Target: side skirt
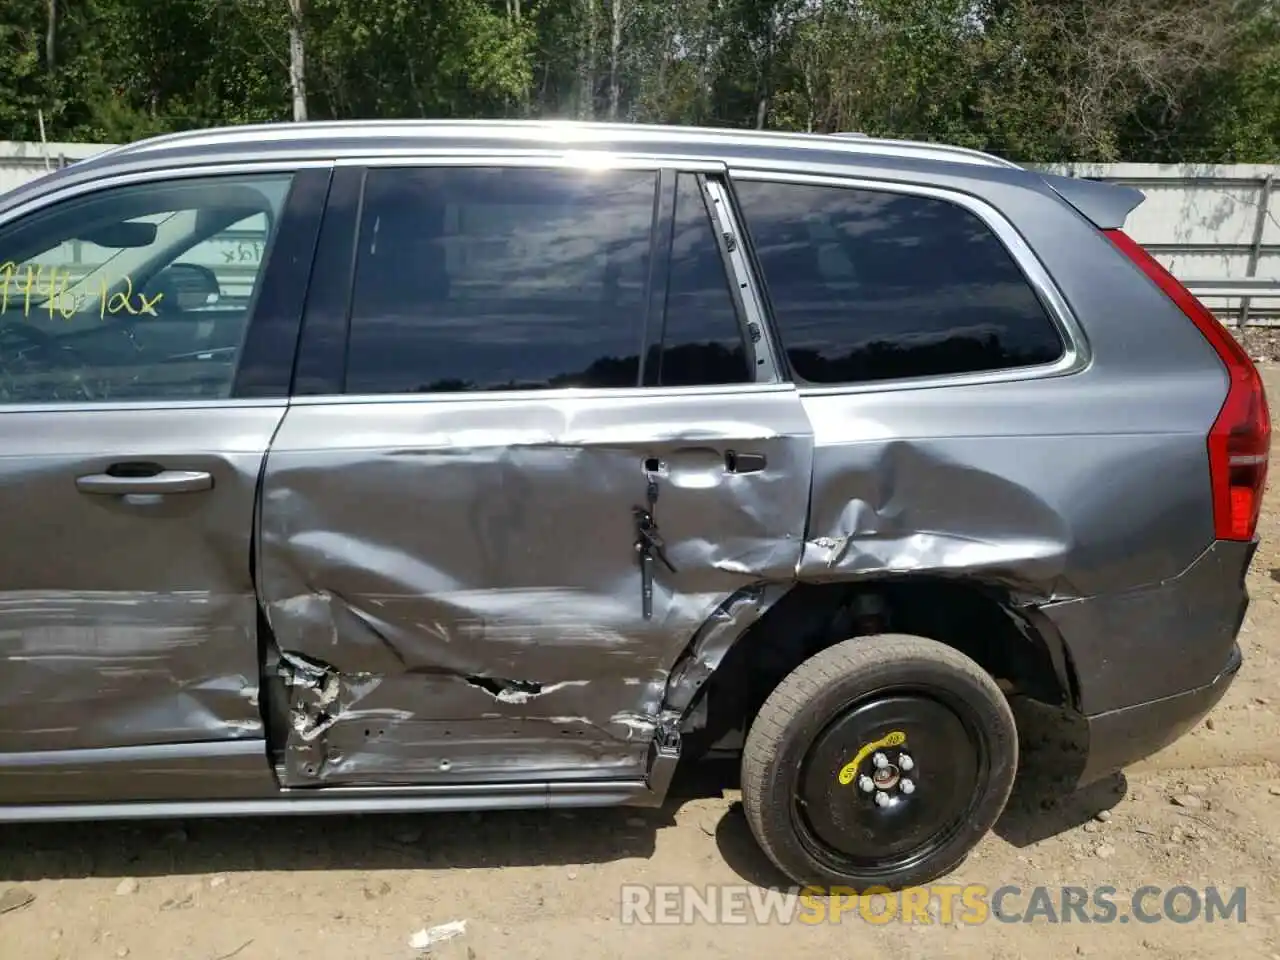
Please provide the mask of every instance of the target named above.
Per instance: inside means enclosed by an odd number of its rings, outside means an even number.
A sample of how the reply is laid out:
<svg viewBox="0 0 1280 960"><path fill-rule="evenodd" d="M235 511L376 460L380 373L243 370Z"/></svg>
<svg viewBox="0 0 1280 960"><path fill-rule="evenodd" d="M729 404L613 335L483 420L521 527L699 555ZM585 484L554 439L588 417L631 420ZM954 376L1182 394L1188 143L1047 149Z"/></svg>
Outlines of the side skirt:
<svg viewBox="0 0 1280 960"><path fill-rule="evenodd" d="M14 804L43 803L109 803L115 801L160 801L198 798L212 800L266 797L279 791L266 756L266 744L262 739L248 738L239 740L13 753L0 753L0 811Z"/></svg>
<svg viewBox="0 0 1280 960"><path fill-rule="evenodd" d="M263 740L204 743L0 755L0 823L253 816L435 812L461 812L477 810L577 808L618 806L657 807L664 801L676 760L668 754L655 765L649 781L537 782L489 784L438 784L410 787L350 787L281 789L266 759Z"/></svg>
<svg viewBox="0 0 1280 960"><path fill-rule="evenodd" d="M491 788L434 786L393 792L370 788L342 788L307 790L281 790L274 798L212 801L144 801L120 803L39 804L23 806L0 806L0 823L297 815L457 812L484 810L548 809L621 806L656 806L644 782L599 782L588 784L555 783L507 784Z"/></svg>

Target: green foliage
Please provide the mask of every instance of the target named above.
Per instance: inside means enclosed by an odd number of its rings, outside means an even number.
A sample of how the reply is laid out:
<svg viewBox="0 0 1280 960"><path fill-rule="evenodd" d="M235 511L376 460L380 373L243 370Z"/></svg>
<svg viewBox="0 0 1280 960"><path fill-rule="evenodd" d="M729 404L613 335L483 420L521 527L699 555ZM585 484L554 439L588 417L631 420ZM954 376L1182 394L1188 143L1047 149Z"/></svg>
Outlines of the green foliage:
<svg viewBox="0 0 1280 960"><path fill-rule="evenodd" d="M607 118L615 107L620 120L822 131L848 130L974 146L1027 162L1131 160L1274 163L1280 155L1280 20L1274 0L304 0L300 22L307 108L310 118L493 117ZM37 139L42 114L48 139L121 142L175 129L291 119L290 29L293 22L288 0L57 0L51 59L47 2L0 0L0 129L9 139Z"/></svg>

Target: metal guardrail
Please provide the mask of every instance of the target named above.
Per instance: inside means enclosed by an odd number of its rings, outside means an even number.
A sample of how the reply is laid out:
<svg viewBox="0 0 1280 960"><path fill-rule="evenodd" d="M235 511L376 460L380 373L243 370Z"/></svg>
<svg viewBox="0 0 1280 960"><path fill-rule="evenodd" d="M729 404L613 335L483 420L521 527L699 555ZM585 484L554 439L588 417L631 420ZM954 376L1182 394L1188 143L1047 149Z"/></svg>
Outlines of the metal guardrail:
<svg viewBox="0 0 1280 960"><path fill-rule="evenodd" d="M1183 285L1198 297L1222 297L1226 298L1245 297L1280 297L1280 280L1251 278L1239 279L1214 279L1182 280Z"/></svg>
<svg viewBox="0 0 1280 960"><path fill-rule="evenodd" d="M1238 299L1240 306L1233 308L1210 308L1220 319L1240 330L1250 327L1280 328L1280 306L1276 306L1280 298L1280 280L1251 277L1234 279L1190 279L1181 281L1184 286L1199 299ZM1256 300L1264 300L1270 303L1259 305Z"/></svg>
<svg viewBox="0 0 1280 960"><path fill-rule="evenodd" d="M1047 166L1056 172L1134 187L1147 194L1147 204L1155 203L1173 187L1182 193L1176 221L1143 221L1135 238L1152 254L1163 260L1197 298L1235 302L1209 304L1211 310L1224 322L1238 328L1280 325L1280 279L1274 278L1280 247L1274 228L1280 224L1273 203L1280 167L1263 165L1207 168L1185 167L1176 170L1147 164L1069 165ZM1203 259L1205 254L1222 258L1225 268L1221 276L1187 279L1181 272L1196 270L1194 264L1179 263L1180 270L1169 262ZM1238 210L1249 218L1247 228L1234 213ZM1239 225L1223 228L1228 219ZM1258 273L1273 275L1260 279Z"/></svg>

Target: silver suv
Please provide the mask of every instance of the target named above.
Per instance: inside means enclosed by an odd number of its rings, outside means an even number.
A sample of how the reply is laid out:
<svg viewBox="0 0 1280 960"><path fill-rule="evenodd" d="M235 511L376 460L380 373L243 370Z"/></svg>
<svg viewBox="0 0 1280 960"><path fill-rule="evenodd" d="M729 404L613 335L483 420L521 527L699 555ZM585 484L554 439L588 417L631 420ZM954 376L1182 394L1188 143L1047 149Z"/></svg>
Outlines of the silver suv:
<svg viewBox="0 0 1280 960"><path fill-rule="evenodd" d="M1039 174L983 154L943 146L849 138L631 126L468 122L364 123L251 127L180 134L110 150L0 197L0 509L0 820L661 804L678 763L723 750L740 752L745 813L762 849L798 883L913 885L952 869L1002 813L1019 763L1017 703L1054 707L1089 733L1069 780L1092 782L1178 738L1216 703L1233 676L1271 435L1265 394L1251 361L1209 313L1120 229L1143 195L1129 188Z"/></svg>

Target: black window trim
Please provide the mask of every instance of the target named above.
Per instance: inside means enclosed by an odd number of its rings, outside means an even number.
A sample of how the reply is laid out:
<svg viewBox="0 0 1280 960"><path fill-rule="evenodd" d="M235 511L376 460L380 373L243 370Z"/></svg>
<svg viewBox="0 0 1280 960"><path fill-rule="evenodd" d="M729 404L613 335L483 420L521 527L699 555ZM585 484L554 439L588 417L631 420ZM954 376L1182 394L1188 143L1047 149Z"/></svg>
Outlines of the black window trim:
<svg viewBox="0 0 1280 960"><path fill-rule="evenodd" d="M828 186L899 194L949 202L977 216L1004 247L1038 299L1062 341L1064 353L1051 363L955 374L933 374L916 377L838 384L809 383L787 369L801 395L836 395L1023 381L1073 375L1089 367L1092 358L1088 341L1070 306L1042 263L1014 225L992 204L974 195L943 187L857 177L805 173L774 169L737 167L729 169L728 184L765 181L808 186ZM767 285L749 235L748 223L742 219L742 232L757 287L761 292L773 342L779 345L779 355L785 357L772 312Z"/></svg>
<svg viewBox="0 0 1280 960"><path fill-rule="evenodd" d="M0 215L0 230L19 220L61 203L105 190L134 185L216 177L235 177L277 173L300 174L305 170L329 172L334 166L333 160L287 157L273 160L248 160L231 163L205 163L187 166L160 165L144 169L115 173L76 182L36 195ZM77 412L149 410L162 409L217 409L229 407L272 407L288 405L288 397L284 395L238 397L234 393L225 398L84 401L80 400L36 403L0 404L0 415L39 412ZM269 250L264 259L260 288L267 283L270 255ZM243 343L248 345L255 319L255 312L250 313ZM289 199L295 195L292 184L278 220L283 222L287 213ZM233 380L233 390L239 379L244 357L242 352Z"/></svg>
<svg viewBox="0 0 1280 960"><path fill-rule="evenodd" d="M335 160L330 200L340 194L340 185L357 175L361 183L359 208L362 213L364 178L371 169L520 167L553 170L570 170L582 167L653 172L656 184L654 241L672 230L677 174L689 174L724 182L729 172L723 161L659 156L637 156L589 151L534 151L433 153L396 152L349 156ZM292 403L311 405L342 403L443 403L503 401L529 402L531 391L488 391L368 394L344 393L354 279L354 254L358 235L353 231L349 239L353 256L341 298L345 329L341 378L331 377L328 389L292 393ZM771 359L764 365L756 364L756 377L737 384L674 386L643 386L645 351L641 352L641 370L635 387L573 388L533 391L539 399L714 395L795 389L776 374L770 343L751 344L749 335L745 343ZM651 266L651 280L663 284L662 300L655 302L656 291L650 288L643 327L645 350L652 342L652 331L664 321L666 279L669 275L670 237L664 245L669 254L656 272ZM731 291L750 280L731 264L714 216L712 222L726 267L726 280ZM299 368L311 346L304 321L298 350ZM745 331L751 313L735 298L736 308ZM327 239L322 233L317 249L317 267ZM313 294L308 293L307 316L313 309ZM663 203L663 188L670 190L670 203ZM338 301L333 299L325 309L333 309ZM314 295L317 309L321 295ZM663 248L651 246L652 254ZM704 204L708 187L703 186Z"/></svg>
<svg viewBox="0 0 1280 960"><path fill-rule="evenodd" d="M305 308L322 220L332 181L332 166L319 169L297 169L281 211L274 224L261 270L261 279L249 307L246 329L233 381L231 397L239 399L286 399L290 396Z"/></svg>
<svg viewBox="0 0 1280 960"><path fill-rule="evenodd" d="M344 393L358 233L364 204L365 167L341 167L334 171L316 245L312 281L308 288L291 379L291 397L338 395Z"/></svg>
<svg viewBox="0 0 1280 960"><path fill-rule="evenodd" d="M649 354L652 348L662 349L666 328L666 312L669 293L675 220L674 214L677 192L678 172L664 165L658 172L651 229L648 288L639 349L639 365L636 387L640 389L660 389L658 384L649 384Z"/></svg>

